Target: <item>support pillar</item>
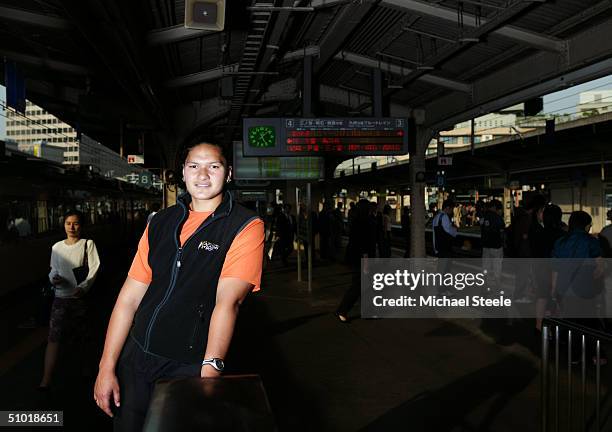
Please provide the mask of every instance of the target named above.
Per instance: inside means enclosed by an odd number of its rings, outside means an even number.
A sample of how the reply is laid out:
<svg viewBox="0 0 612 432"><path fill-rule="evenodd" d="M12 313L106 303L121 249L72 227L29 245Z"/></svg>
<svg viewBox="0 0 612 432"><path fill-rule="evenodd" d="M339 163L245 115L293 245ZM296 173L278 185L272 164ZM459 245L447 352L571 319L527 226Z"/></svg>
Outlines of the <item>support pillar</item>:
<svg viewBox="0 0 612 432"><path fill-rule="evenodd" d="M512 209L512 190L505 186L504 185L503 198L503 216L506 226L511 223Z"/></svg>
<svg viewBox="0 0 612 432"><path fill-rule="evenodd" d="M416 177L417 173L426 171L425 156L427 147L433 136L433 130L418 126L416 126L416 140L414 148L414 153L410 155L410 173L411 195L411 210L412 216L410 221L411 239L410 249L412 258L422 258L426 256L425 233L426 212L425 205L425 182L417 182Z"/></svg>

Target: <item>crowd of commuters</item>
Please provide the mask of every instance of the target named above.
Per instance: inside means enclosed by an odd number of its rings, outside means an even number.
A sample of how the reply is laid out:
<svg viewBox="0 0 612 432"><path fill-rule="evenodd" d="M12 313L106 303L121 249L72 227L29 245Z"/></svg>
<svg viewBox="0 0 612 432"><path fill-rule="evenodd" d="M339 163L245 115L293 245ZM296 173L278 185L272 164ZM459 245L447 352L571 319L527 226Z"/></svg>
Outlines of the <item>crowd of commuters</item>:
<svg viewBox="0 0 612 432"><path fill-rule="evenodd" d="M585 326L603 331L605 320L596 317L612 310L612 293L607 293L606 287L612 288L612 280L601 258L612 257L612 226L608 225L596 236L591 234L592 218L587 212L579 210L570 213L567 225L563 221L563 215L560 207L547 201L543 195L534 195L521 206L513 209L511 221L507 226L504 220L502 203L495 199L482 203L477 220L480 225L483 269L487 271L489 294L498 294L504 291L502 270L503 258L517 258L523 260L514 275L514 287L509 290L516 303L534 303L535 328L540 333L544 316L551 315L566 318ZM451 258L455 256L455 241L462 216L453 200L446 200L432 221L434 255L440 258ZM573 358L577 360L579 347L575 344ZM612 211L608 211L608 219L612 220ZM552 261L545 258L557 258L562 260ZM607 362L602 355L601 363Z"/></svg>
<svg viewBox="0 0 612 432"><path fill-rule="evenodd" d="M300 240L301 247L305 252L309 245L318 245L311 252L314 258L332 262L346 260L346 249L342 239L349 235L358 213L358 203L350 202L346 213L342 201L334 207L331 200L324 201L319 212L307 210L305 206L301 203L299 214L292 213L292 206L288 204L276 204L272 206L267 222L266 235L268 258L272 260L279 256L284 266L288 265L288 259L297 248L297 240ZM381 208L377 203L365 200L370 214L373 220L372 231L375 237L376 257L391 257L392 240L393 208L388 204L384 204ZM405 256L409 256L409 240L410 236L409 219L409 208L404 206L401 217L401 235L404 240Z"/></svg>
<svg viewBox="0 0 612 432"><path fill-rule="evenodd" d="M562 223L562 212L558 206L548 203L542 195L535 195L521 206L513 209L510 225L505 223L502 202L496 199L486 201L480 200L476 204L458 205L452 200L445 200L439 210L434 206L430 206L433 236L432 243L434 255L440 258L454 258L457 247L456 241L459 226L467 220L467 225L477 224L480 228L483 267L489 275L488 294L496 294L502 291L503 278L502 269L503 258L548 258L562 255L561 249L567 236L576 237L576 230L582 230L583 236L598 244L602 241L592 236L576 223L585 212L575 212L570 215L570 226ZM318 235L320 258L324 260L336 260L340 258L340 251L345 250L343 257L351 267L353 275L350 286L337 309L336 314L340 321L346 322L351 308L359 297L360 258L365 257L391 258L392 230L391 206L386 204L381 207L377 203L362 199L357 204L351 203L344 219L341 204L335 209L328 203L323 205L319 213L302 210L299 215L304 245L312 244ZM555 292L553 285L554 270L544 265L531 263L526 271L516 272L512 295L517 303L534 303L536 328L540 330L543 317L559 307L559 291ZM277 205L272 221L272 230L275 236L274 255L280 256L284 264L294 249L297 230L295 215L291 214L291 205ZM405 239L405 257L409 256L410 221L409 208L402 208L400 235ZM341 248L341 237L348 233L348 244L345 249ZM588 257L602 256L601 247L590 252ZM602 231L601 239L606 234L612 238L612 229ZM583 252L575 251L574 257L587 257ZM305 229L309 222L311 230L307 238ZM468 213L458 212L457 208L464 208Z"/></svg>

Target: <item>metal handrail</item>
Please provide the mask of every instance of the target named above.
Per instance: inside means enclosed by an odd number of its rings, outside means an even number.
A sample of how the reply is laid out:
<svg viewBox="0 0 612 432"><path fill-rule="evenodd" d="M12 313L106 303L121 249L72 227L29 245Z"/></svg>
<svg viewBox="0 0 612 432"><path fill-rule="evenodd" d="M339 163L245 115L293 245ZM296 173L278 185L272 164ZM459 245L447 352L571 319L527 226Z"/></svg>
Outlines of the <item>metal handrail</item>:
<svg viewBox="0 0 612 432"><path fill-rule="evenodd" d="M612 334L607 333L581 325L577 323L556 318L547 318L544 317L543 326L546 322L580 332L592 337L610 342L612 342Z"/></svg>
<svg viewBox="0 0 612 432"><path fill-rule="evenodd" d="M542 364L541 387L541 432L549 432L549 423L552 419L555 432L559 431L560 412L559 407L560 387L559 382L560 372L559 349L561 327L567 332L567 424L570 428L572 424L572 397L573 393L572 380L572 344L574 340L580 343L581 349L581 384L580 391L582 395L580 408L582 431L587 431L586 404L586 355L587 347L586 342L587 338L595 340L595 400L594 431L601 431L601 344L602 340L612 342L612 335L573 322L551 318L546 318L542 325ZM549 331L554 328L555 349L554 354L554 374L553 397L554 417L549 416L549 356Z"/></svg>

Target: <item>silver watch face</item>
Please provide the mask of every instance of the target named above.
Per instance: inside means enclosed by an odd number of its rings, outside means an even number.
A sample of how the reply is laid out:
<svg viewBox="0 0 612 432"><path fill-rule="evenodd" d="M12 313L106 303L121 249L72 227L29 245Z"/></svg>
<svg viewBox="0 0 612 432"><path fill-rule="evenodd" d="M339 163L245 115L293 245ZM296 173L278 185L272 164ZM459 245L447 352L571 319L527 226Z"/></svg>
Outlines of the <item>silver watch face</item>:
<svg viewBox="0 0 612 432"><path fill-rule="evenodd" d="M218 370L222 371L224 368L224 364L223 360L219 359L214 359L215 366Z"/></svg>

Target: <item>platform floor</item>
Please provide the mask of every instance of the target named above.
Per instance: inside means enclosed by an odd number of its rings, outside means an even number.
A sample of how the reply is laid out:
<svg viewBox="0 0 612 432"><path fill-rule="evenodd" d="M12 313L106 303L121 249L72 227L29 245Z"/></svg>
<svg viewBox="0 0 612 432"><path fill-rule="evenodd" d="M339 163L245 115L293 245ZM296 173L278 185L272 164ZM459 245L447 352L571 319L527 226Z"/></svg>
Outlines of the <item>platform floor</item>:
<svg viewBox="0 0 612 432"><path fill-rule="evenodd" d="M261 292L251 296L242 310L234 346L227 360L235 372L255 372L261 374L280 431L536 431L538 427L539 395L539 359L525 342L530 329L501 322L482 323L468 320L359 319L357 304L352 312L350 324L340 323L332 313L349 283L349 268L339 263L316 263L311 293L304 282L297 282L294 257L289 268L275 260L266 267ZM19 328L32 309L33 287L4 299L0 307L0 322L5 331L0 338L0 410L60 409L64 411L65 430L107 431L112 423L98 411L91 398L97 355L101 349L105 327L115 297L131 261L133 248L124 247L120 250L101 251L104 268L96 287L97 295L92 317L95 324L91 339L93 355L80 356L86 349L69 349L57 374L56 384L48 394L35 390L41 373L46 328Z"/></svg>

